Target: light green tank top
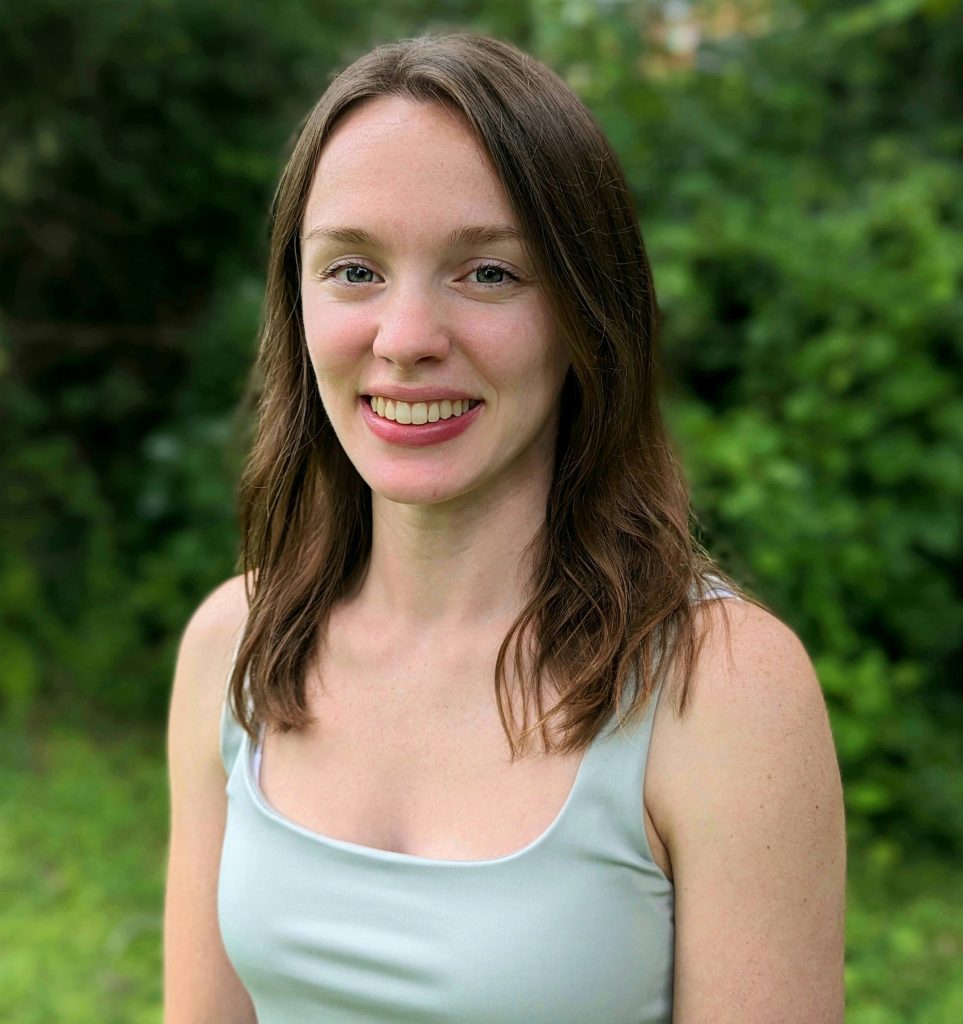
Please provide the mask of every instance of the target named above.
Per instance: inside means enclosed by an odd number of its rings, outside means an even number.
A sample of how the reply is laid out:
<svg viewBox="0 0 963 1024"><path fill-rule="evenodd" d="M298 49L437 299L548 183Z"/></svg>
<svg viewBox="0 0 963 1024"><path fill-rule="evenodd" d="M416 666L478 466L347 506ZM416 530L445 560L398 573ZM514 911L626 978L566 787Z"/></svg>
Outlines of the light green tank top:
<svg viewBox="0 0 963 1024"><path fill-rule="evenodd" d="M258 786L253 745L225 705L222 721L222 753L227 774L228 809L219 876L218 907L221 935L229 958L252 998L260 1024L664 1024L671 1022L674 931L674 887L654 861L644 828L642 792L657 692L639 725L621 730L613 717L585 751L568 798L550 826L535 840L511 855L480 861L446 861L381 850L323 836L289 820L270 805Z"/></svg>

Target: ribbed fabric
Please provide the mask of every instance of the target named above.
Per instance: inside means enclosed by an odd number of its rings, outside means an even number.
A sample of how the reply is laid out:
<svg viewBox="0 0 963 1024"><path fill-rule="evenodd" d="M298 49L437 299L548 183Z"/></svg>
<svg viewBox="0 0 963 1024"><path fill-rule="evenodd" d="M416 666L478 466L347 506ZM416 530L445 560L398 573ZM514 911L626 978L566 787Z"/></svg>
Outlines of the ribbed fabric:
<svg viewBox="0 0 963 1024"><path fill-rule="evenodd" d="M667 1024L671 1021L675 890L653 859L644 828L642 796L652 722L659 695L655 693L640 724L622 731L613 718L585 751L573 787L553 823L536 840L508 856L480 861L437 860L376 849L319 835L287 819L269 804L258 786L253 745L225 706L222 721L222 754L227 772L228 810L219 877L218 910L224 948L256 1006L259 1024L618 1024Z"/></svg>

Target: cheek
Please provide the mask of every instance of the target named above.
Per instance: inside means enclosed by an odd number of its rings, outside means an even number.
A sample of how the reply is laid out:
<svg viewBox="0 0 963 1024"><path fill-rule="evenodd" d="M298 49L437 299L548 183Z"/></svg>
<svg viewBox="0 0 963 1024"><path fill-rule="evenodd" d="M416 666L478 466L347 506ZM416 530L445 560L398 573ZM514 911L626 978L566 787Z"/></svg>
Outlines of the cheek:
<svg viewBox="0 0 963 1024"><path fill-rule="evenodd" d="M539 301L529 306L501 336L499 348L500 358L507 372L519 382L527 382L523 386L530 389L534 380L538 382L537 387L553 388L556 377L564 374L568 361L568 356L560 340L553 319L544 303Z"/></svg>
<svg viewBox="0 0 963 1024"><path fill-rule="evenodd" d="M333 372L355 361L370 341L369 328L364 318L348 306L331 304L309 293L302 298L302 314L309 357L317 372Z"/></svg>

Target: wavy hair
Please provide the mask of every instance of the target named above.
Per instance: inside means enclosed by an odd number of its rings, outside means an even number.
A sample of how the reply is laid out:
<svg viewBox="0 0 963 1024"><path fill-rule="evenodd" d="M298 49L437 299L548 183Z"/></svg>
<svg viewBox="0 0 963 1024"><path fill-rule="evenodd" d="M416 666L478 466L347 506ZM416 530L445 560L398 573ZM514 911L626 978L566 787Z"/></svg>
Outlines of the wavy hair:
<svg viewBox="0 0 963 1024"><path fill-rule="evenodd" d="M696 605L719 583L761 608L719 567L695 538L687 486L659 411L656 362L657 300L635 208L619 161L588 109L556 73L507 42L471 33L447 33L379 46L336 75L303 124L274 196L270 252L257 366L257 430L239 487L240 558L250 610L229 683L231 710L253 739L261 723L283 732L307 725L306 673L333 606L366 570L372 538L370 489L349 460L325 414L308 358L300 302L300 235L311 183L324 145L338 121L365 100L386 95L445 105L459 112L487 152L518 220L571 364L561 392L562 411L544 523L530 545L530 598L499 646L493 689L513 760L527 749L531 735L540 729L546 752L584 749L614 712L620 724L638 719L671 665L678 715L684 714L694 663L704 635L697 627ZM523 709L519 727L504 679L511 644ZM545 711L545 675L556 681L557 700ZM549 741L548 724L556 724L560 741Z"/></svg>

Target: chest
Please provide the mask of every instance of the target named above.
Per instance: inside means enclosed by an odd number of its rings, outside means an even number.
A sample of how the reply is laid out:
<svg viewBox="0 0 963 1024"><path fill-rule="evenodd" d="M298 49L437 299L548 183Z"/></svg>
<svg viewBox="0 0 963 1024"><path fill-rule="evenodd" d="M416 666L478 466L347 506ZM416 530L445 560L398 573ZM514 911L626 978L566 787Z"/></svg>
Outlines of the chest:
<svg viewBox="0 0 963 1024"><path fill-rule="evenodd" d="M577 775L582 753L546 757L530 754L512 763L493 694L487 695L474 673L449 665L443 689L422 674L414 684L401 672L394 679L364 674L345 681L334 670L326 673L327 691L312 698L313 725L300 733L268 734L263 741L259 783L264 797L283 815L316 833L364 846L439 859L474 860L502 857L531 843L549 827L563 805Z"/></svg>
<svg viewBox="0 0 963 1024"><path fill-rule="evenodd" d="M537 741L529 752L512 762L495 698L493 681L497 644L493 638L464 639L450 651L361 648L344 641L329 645L307 677L307 700L314 724L301 732L269 733L263 738L258 784L266 801L283 816L314 833L362 846L440 860L470 861L500 858L525 848L546 832L561 812L577 778L584 752L544 755ZM668 855L639 792L639 807L655 862L671 877ZM646 772L646 794L656 785L651 768Z"/></svg>

